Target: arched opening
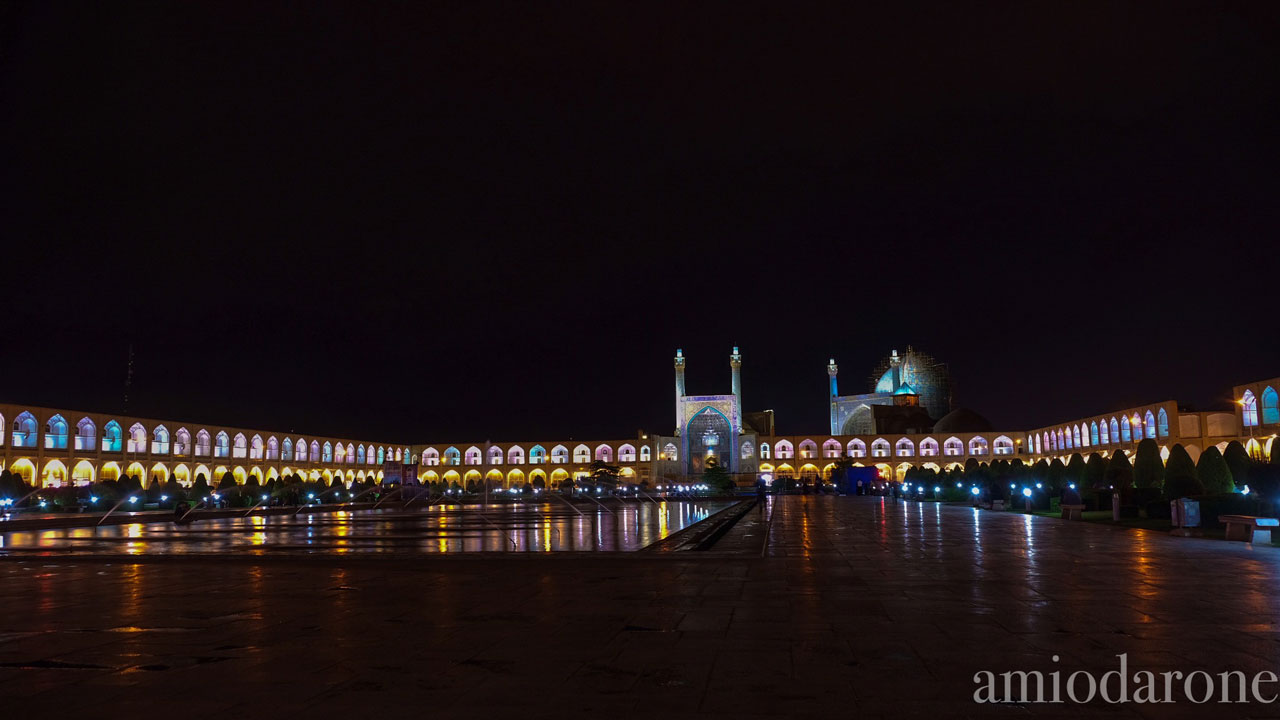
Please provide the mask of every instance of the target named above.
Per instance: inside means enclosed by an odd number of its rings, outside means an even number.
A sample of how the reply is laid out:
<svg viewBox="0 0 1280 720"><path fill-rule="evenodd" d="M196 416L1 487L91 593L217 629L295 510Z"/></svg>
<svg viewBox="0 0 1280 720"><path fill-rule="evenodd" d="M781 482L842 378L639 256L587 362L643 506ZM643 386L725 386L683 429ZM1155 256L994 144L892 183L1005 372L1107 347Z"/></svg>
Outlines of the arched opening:
<svg viewBox="0 0 1280 720"><path fill-rule="evenodd" d="M121 472L119 465L116 462L112 461L103 464L99 472L99 481L106 481L110 480L115 481L119 480Z"/></svg>
<svg viewBox="0 0 1280 720"><path fill-rule="evenodd" d="M136 461L130 464L129 464L125 472L125 475L130 478L136 478L141 484L145 485L147 478L146 471L141 463Z"/></svg>
<svg viewBox="0 0 1280 720"><path fill-rule="evenodd" d="M1258 416L1257 401L1254 393L1250 390L1245 390L1242 399L1239 401L1242 407L1243 423L1244 427L1250 427L1258 425Z"/></svg>
<svg viewBox="0 0 1280 720"><path fill-rule="evenodd" d="M87 417L83 417L77 424L77 432L75 440L75 449L81 451L91 451L96 450L96 427L93 421Z"/></svg>
<svg viewBox="0 0 1280 720"><path fill-rule="evenodd" d="M25 458L21 458L14 461L9 467L10 473L21 478L23 482L29 485L34 485L35 475L35 467L31 460Z"/></svg>
<svg viewBox="0 0 1280 720"><path fill-rule="evenodd" d="M37 447L37 426L35 418L30 412L25 411L15 417L13 424L11 445L16 448Z"/></svg>
<svg viewBox="0 0 1280 720"><path fill-rule="evenodd" d="M183 487L189 487L193 484L193 480L190 469L184 464L178 464L173 471L173 478L176 483Z"/></svg>
<svg viewBox="0 0 1280 720"><path fill-rule="evenodd" d="M1280 395L1272 386L1267 386L1263 391L1261 397L1261 419L1263 424L1275 424L1280 423Z"/></svg>
<svg viewBox="0 0 1280 720"><path fill-rule="evenodd" d="M158 462L153 465L150 474L150 479L145 485L149 487L150 483L157 482L163 485L169 481L170 474L168 469L163 462Z"/></svg>
<svg viewBox="0 0 1280 720"><path fill-rule="evenodd" d="M68 442L68 424L61 414L55 414L47 422L45 428L45 449L66 449ZM65 467L63 467L63 474L65 477Z"/></svg>
<svg viewBox="0 0 1280 720"><path fill-rule="evenodd" d="M55 488L65 486L69 481L66 467L60 460L54 459L46 461L41 473L41 487L50 488ZM65 442L65 430L64 432L64 444Z"/></svg>
<svg viewBox="0 0 1280 720"><path fill-rule="evenodd" d="M131 453L145 453L148 447L147 432L144 426L140 423L135 423L130 427L127 440L127 451Z"/></svg>
<svg viewBox="0 0 1280 720"><path fill-rule="evenodd" d="M94 483L96 474L92 463L86 460L81 460L72 468L71 477L72 484L78 486L86 486Z"/></svg>
<svg viewBox="0 0 1280 720"><path fill-rule="evenodd" d="M519 469L513 469L508 472L506 479L507 487L521 487L525 482L525 474Z"/></svg>

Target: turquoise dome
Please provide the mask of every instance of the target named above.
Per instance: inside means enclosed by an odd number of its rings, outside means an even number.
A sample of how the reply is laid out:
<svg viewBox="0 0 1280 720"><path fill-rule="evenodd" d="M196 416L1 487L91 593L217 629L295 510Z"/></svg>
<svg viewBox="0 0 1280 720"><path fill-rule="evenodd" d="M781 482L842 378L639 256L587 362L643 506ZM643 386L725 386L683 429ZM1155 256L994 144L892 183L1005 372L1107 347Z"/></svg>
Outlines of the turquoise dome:
<svg viewBox="0 0 1280 720"><path fill-rule="evenodd" d="M918 394L912 386L904 383L893 393L896 395L916 395Z"/></svg>

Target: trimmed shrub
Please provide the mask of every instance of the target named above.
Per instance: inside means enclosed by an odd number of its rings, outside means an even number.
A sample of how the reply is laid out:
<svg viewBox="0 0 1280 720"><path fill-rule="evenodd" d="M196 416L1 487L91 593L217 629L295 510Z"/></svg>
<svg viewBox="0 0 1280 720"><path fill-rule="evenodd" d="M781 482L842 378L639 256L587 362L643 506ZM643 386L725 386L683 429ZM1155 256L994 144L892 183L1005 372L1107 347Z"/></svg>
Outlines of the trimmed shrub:
<svg viewBox="0 0 1280 720"><path fill-rule="evenodd" d="M1248 454L1242 444L1237 441L1231 441L1223 452L1223 457L1231 472L1236 488L1241 489L1250 483L1250 472L1255 462Z"/></svg>
<svg viewBox="0 0 1280 720"><path fill-rule="evenodd" d="M1163 485L1164 477L1164 467L1160 457L1159 448L1155 440L1146 437L1138 445L1133 466L1133 483L1135 488L1158 488Z"/></svg>
<svg viewBox="0 0 1280 720"><path fill-rule="evenodd" d="M1224 494L1232 492L1235 486L1232 473L1219 450L1214 446L1210 446L1201 454L1197 468L1197 474L1204 489L1204 494Z"/></svg>
<svg viewBox="0 0 1280 720"><path fill-rule="evenodd" d="M1171 448L1168 461L1165 467L1164 496L1168 500L1205 494L1206 489L1199 477L1196 466L1181 444L1176 444Z"/></svg>
<svg viewBox="0 0 1280 720"><path fill-rule="evenodd" d="M1134 478L1133 469L1123 451L1116 451L1109 460L1104 475L1104 485L1118 492L1125 492L1132 487Z"/></svg>

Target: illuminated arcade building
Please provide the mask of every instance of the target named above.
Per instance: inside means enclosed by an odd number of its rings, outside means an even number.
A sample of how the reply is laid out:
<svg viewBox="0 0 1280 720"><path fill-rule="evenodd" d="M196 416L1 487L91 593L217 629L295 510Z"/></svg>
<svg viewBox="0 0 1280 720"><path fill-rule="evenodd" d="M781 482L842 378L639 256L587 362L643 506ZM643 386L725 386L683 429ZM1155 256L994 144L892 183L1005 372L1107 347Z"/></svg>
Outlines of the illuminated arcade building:
<svg viewBox="0 0 1280 720"><path fill-rule="evenodd" d="M1195 460L1208 445L1222 448L1237 439L1258 459L1270 458L1280 426L1280 377L1234 387L1235 411L1195 412L1167 400L1031 430L996 430L981 416L962 407L938 416L929 406L950 408L949 380L942 365L915 351L890 355L871 394L842 397L837 394L835 361L828 366L832 431L829 435L777 435L772 412L749 413L742 410L741 355L736 346L730 356L731 393L719 395L686 395L684 357L678 349L675 358L675 430L669 437L640 433L631 439L456 443L406 445L17 405L0 406L0 466L42 487L138 476L145 484L172 479L189 486L199 474L215 485L226 473L242 484L251 476L262 482L294 473L315 481L347 483L415 471L420 481L512 487L540 481L550 487L592 474L594 462L617 466L621 481L658 483L698 476L713 465L727 469L743 483L774 477L828 478L842 458L855 466L877 467L882 478L899 480L912 466L946 470L972 459L982 462L1019 457L1029 464L1043 458L1068 458L1075 453L1132 453L1143 439L1156 440L1164 457L1179 442Z"/></svg>
<svg viewBox="0 0 1280 720"><path fill-rule="evenodd" d="M173 479L188 487L201 475L213 486L229 473L239 484L254 476L261 483L282 476L297 474L312 480L330 482L336 477L346 483L383 478L383 462L401 462L409 453L408 447L392 444L175 421L30 406L0 405L0 428L8 428L9 432L0 432L0 467L23 477L27 482L44 486L80 485L127 476L138 477L144 485Z"/></svg>

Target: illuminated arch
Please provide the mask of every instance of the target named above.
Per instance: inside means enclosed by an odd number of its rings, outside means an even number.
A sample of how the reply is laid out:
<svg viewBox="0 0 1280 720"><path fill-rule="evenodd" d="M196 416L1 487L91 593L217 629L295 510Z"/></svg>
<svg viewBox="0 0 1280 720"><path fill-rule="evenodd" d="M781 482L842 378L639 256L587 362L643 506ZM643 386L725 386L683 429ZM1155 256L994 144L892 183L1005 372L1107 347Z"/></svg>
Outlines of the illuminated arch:
<svg viewBox="0 0 1280 720"><path fill-rule="evenodd" d="M664 445L661 457L663 460L670 461L677 461L679 457L679 453L677 448L674 444L669 442Z"/></svg>
<svg viewBox="0 0 1280 720"><path fill-rule="evenodd" d="M345 452L346 463L351 464L355 462L355 451L354 447L352 443L347 443L346 446L346 454ZM349 470L348 474L354 477Z"/></svg>
<svg viewBox="0 0 1280 720"><path fill-rule="evenodd" d="M146 471L141 463L135 461L128 466L125 472L125 475L131 478L136 478L145 486L147 479Z"/></svg>
<svg viewBox="0 0 1280 720"><path fill-rule="evenodd" d="M190 487L193 482L192 476L190 470L186 464L179 464L174 469L172 474L173 480L183 487Z"/></svg>
<svg viewBox="0 0 1280 720"><path fill-rule="evenodd" d="M11 445L16 448L23 448L36 447L38 439L36 419L30 412L24 411L14 418ZM34 477L34 468L31 475Z"/></svg>
<svg viewBox="0 0 1280 720"><path fill-rule="evenodd" d="M461 464L461 452L455 447L450 447L445 450L443 457L444 457L444 465L451 465L456 466ZM381 462L382 454L381 448L379 456Z"/></svg>
<svg viewBox="0 0 1280 720"><path fill-rule="evenodd" d="M551 462L554 464L560 464L568 462L569 453L567 447L563 445L555 445L551 452Z"/></svg>
<svg viewBox="0 0 1280 720"><path fill-rule="evenodd" d="M618 447L618 461L622 463L632 463L636 461L636 450L634 446L628 443Z"/></svg>
<svg viewBox="0 0 1280 720"><path fill-rule="evenodd" d="M193 483L201 477L203 477L206 483L214 482L214 477L209 467L203 464L197 464L195 468L194 467Z"/></svg>
<svg viewBox="0 0 1280 720"><path fill-rule="evenodd" d="M1098 422L1094 421L1090 425L1090 435L1091 443L1094 447L1104 442L1101 440Z"/></svg>
<svg viewBox="0 0 1280 720"><path fill-rule="evenodd" d="M266 449L265 458L272 461L279 460L279 442L275 436L270 436L266 442Z"/></svg>
<svg viewBox="0 0 1280 720"><path fill-rule="evenodd" d="M892 466L886 463L881 462L874 465L876 467L880 480L890 480L894 479L894 472Z"/></svg>
<svg viewBox="0 0 1280 720"><path fill-rule="evenodd" d="M628 467L622 467L619 472L619 477L624 479L631 480L636 477L636 473L633 467L626 466Z"/></svg>
<svg viewBox="0 0 1280 720"><path fill-rule="evenodd" d="M910 457L914 455L915 450L915 446L912 440L906 437L901 437L895 444L895 455L899 457Z"/></svg>
<svg viewBox="0 0 1280 720"><path fill-rule="evenodd" d="M613 451L612 447L606 444L601 444L595 448L595 460L611 464L613 455Z"/></svg>
<svg viewBox="0 0 1280 720"><path fill-rule="evenodd" d="M1120 430L1120 426L1117 421L1117 419L1113 416L1110 421L1109 427L1110 429L1111 441L1114 445L1122 442L1122 436Z"/></svg>
<svg viewBox="0 0 1280 720"><path fill-rule="evenodd" d="M806 479L816 479L821 475L819 470L813 463L804 463L799 470L799 477Z"/></svg>
<svg viewBox="0 0 1280 720"><path fill-rule="evenodd" d="M794 468L788 464L784 463L778 465L776 469L776 476L780 478L791 478L795 476Z"/></svg>
<svg viewBox="0 0 1280 720"><path fill-rule="evenodd" d="M461 477L457 471L452 469L445 472L442 478L443 482L449 485L458 484L461 482Z"/></svg>
<svg viewBox="0 0 1280 720"><path fill-rule="evenodd" d="M503 463L504 457L504 450L499 446L491 446L488 451L488 465L498 465Z"/></svg>
<svg viewBox="0 0 1280 720"><path fill-rule="evenodd" d="M149 481L144 483L148 488L151 482L157 482L162 485L168 482L170 475L169 468L162 462L156 462L151 469Z"/></svg>
<svg viewBox="0 0 1280 720"><path fill-rule="evenodd" d="M219 431L214 440L213 451L213 457L218 458L225 458L230 456L230 439L225 431Z"/></svg>
<svg viewBox="0 0 1280 720"><path fill-rule="evenodd" d="M839 441L833 438L830 438L823 442L823 458L840 458L842 448Z"/></svg>
<svg viewBox="0 0 1280 720"><path fill-rule="evenodd" d="M591 452L589 447L583 444L579 444L574 448L573 455L573 462L580 464L591 463Z"/></svg>
<svg viewBox="0 0 1280 720"><path fill-rule="evenodd" d="M41 487L61 487L70 483L66 466L59 459L52 459L46 461L41 472Z"/></svg>
<svg viewBox="0 0 1280 720"><path fill-rule="evenodd" d="M1266 386L1261 395L1261 422L1268 425L1280 423L1280 394L1271 386ZM1167 417L1164 416L1164 409L1161 410L1162 416L1161 421L1163 426L1167 429Z"/></svg>
<svg viewBox="0 0 1280 720"><path fill-rule="evenodd" d="M266 481L269 482L279 479L280 475L275 467L268 467L266 474Z"/></svg>
<svg viewBox="0 0 1280 720"><path fill-rule="evenodd" d="M121 452L123 445L123 432L119 423L114 420L109 420L104 427L101 445L103 452Z"/></svg>
<svg viewBox="0 0 1280 720"><path fill-rule="evenodd" d="M799 446L799 451L801 459L808 458L814 458L818 456L817 444L812 439L804 439Z"/></svg>
<svg viewBox="0 0 1280 720"><path fill-rule="evenodd" d="M190 432L184 427L180 427L174 434L174 455L181 456L186 456L192 454Z"/></svg>
<svg viewBox="0 0 1280 720"><path fill-rule="evenodd" d="M1250 438L1245 445L1245 449L1249 457L1255 460L1264 460L1264 454L1261 445L1256 438Z"/></svg>
<svg viewBox="0 0 1280 720"><path fill-rule="evenodd" d="M1001 435L996 437L993 443L993 455L1002 456L1013 455L1015 450L1015 445L1012 439L1005 435Z"/></svg>
<svg viewBox="0 0 1280 720"><path fill-rule="evenodd" d="M931 437L923 438L919 446L920 456L925 457L937 456L939 451L939 446L937 440Z"/></svg>
<svg viewBox="0 0 1280 720"><path fill-rule="evenodd" d="M247 477L256 478L260 486L264 481L264 476L261 467L257 466L253 466L248 470Z"/></svg>
<svg viewBox="0 0 1280 720"><path fill-rule="evenodd" d="M129 428L129 434L128 441L125 446L129 452L147 452L147 429L142 427L142 423L133 423Z"/></svg>
<svg viewBox="0 0 1280 720"><path fill-rule="evenodd" d="M649 445L646 444L641 446L639 451L640 453L639 462L649 462L651 459L651 449Z"/></svg>
<svg viewBox="0 0 1280 720"><path fill-rule="evenodd" d="M525 480L525 475L521 469L512 469L507 473L506 482L508 487L517 487L524 484Z"/></svg>
<svg viewBox="0 0 1280 720"><path fill-rule="evenodd" d="M466 483L477 482L481 481L481 475L479 471L472 469L467 471L463 477Z"/></svg>
<svg viewBox="0 0 1280 720"><path fill-rule="evenodd" d="M770 473L774 472L774 466L769 463L761 463L759 466L759 472L764 473Z"/></svg>
<svg viewBox="0 0 1280 720"><path fill-rule="evenodd" d="M794 449L790 441L783 439L775 442L774 449L774 457L777 459L792 459L794 456Z"/></svg>
<svg viewBox="0 0 1280 720"><path fill-rule="evenodd" d="M1121 420L1120 429L1121 441L1127 443L1132 441L1131 428L1128 416L1124 416Z"/></svg>
<svg viewBox="0 0 1280 720"><path fill-rule="evenodd" d="M539 468L530 471L528 478L530 483L536 486L540 480L542 487L545 487L547 482L547 475L545 470Z"/></svg>
<svg viewBox="0 0 1280 720"><path fill-rule="evenodd" d="M924 462L921 467L927 469L931 470L935 472L941 472L942 468L938 464L934 462Z"/></svg>
<svg viewBox="0 0 1280 720"><path fill-rule="evenodd" d="M1255 396L1252 390L1246 389L1240 402L1242 408L1243 426L1248 427L1257 426L1259 423L1257 401Z"/></svg>
<svg viewBox="0 0 1280 720"><path fill-rule="evenodd" d="M551 475L551 487L558 487L561 483L569 478L568 472L562 468L555 468Z"/></svg>
<svg viewBox="0 0 1280 720"><path fill-rule="evenodd" d="M830 463L823 467L821 471L821 475L822 479L826 480L830 480L832 478L835 468L835 463Z"/></svg>
<svg viewBox="0 0 1280 720"><path fill-rule="evenodd" d="M767 460L771 459L771 448L768 442L762 442L759 449L761 459Z"/></svg>
<svg viewBox="0 0 1280 720"><path fill-rule="evenodd" d="M943 447L943 455L952 457L964 455L964 443L957 437L953 436L944 441Z"/></svg>
<svg viewBox="0 0 1280 720"><path fill-rule="evenodd" d="M846 447L848 457L853 458L861 458L866 457L867 449L865 441L856 438L849 441Z"/></svg>
<svg viewBox="0 0 1280 720"><path fill-rule="evenodd" d="M343 444L339 442L336 444L333 461L339 464L346 462L346 449Z"/></svg>
<svg viewBox="0 0 1280 720"><path fill-rule="evenodd" d="M376 455L376 464L380 465L384 464L385 454L385 449L382 447L378 447Z"/></svg>
<svg viewBox="0 0 1280 720"><path fill-rule="evenodd" d="M326 486L331 485L333 480L334 474L331 469L325 468L320 474L320 476L323 480ZM313 471L314 476L315 471Z"/></svg>
<svg viewBox="0 0 1280 720"><path fill-rule="evenodd" d="M748 440L742 443L740 450L740 458L743 460L750 460L754 455L754 445Z"/></svg>
<svg viewBox="0 0 1280 720"><path fill-rule="evenodd" d="M877 438L872 442L871 449L871 453L873 457L888 457L890 453L890 443L883 438Z"/></svg>
<svg viewBox="0 0 1280 720"><path fill-rule="evenodd" d="M96 424L88 417L83 417L77 424L77 431L75 441L75 449L79 451L93 451L97 449L96 444Z"/></svg>
<svg viewBox="0 0 1280 720"><path fill-rule="evenodd" d="M71 472L71 483L78 486L94 484L96 475L93 465L87 460L80 460L74 467Z"/></svg>
<svg viewBox="0 0 1280 720"><path fill-rule="evenodd" d="M1155 421L1155 415L1151 410L1147 410L1144 419L1145 437L1148 439L1155 439L1157 436L1157 431Z"/></svg>
<svg viewBox="0 0 1280 720"><path fill-rule="evenodd" d="M969 440L969 455L986 455L988 452L988 442L983 436L975 436Z"/></svg>
<svg viewBox="0 0 1280 720"><path fill-rule="evenodd" d="M68 441L68 424L61 414L53 414L46 423L45 428L45 438L44 447L47 449L66 449ZM66 475L64 465L62 475L64 483Z"/></svg>
<svg viewBox="0 0 1280 720"><path fill-rule="evenodd" d="M98 473L98 481L119 480L121 472L118 463L110 461L103 464Z"/></svg>
<svg viewBox="0 0 1280 720"><path fill-rule="evenodd" d="M895 469L895 473L894 477L897 481L901 482L905 480L906 473L912 468L912 464L909 462L902 462Z"/></svg>
<svg viewBox="0 0 1280 720"><path fill-rule="evenodd" d="M435 470L427 469L420 475L420 481L425 484L433 484L439 482L439 475Z"/></svg>
<svg viewBox="0 0 1280 720"><path fill-rule="evenodd" d="M464 452L464 464L469 465L480 465L481 463L482 454L479 448L474 446L472 446Z"/></svg>
<svg viewBox="0 0 1280 720"><path fill-rule="evenodd" d="M35 467L31 460L27 458L20 458L13 461L8 468L11 474L18 476L26 483L34 486L36 472Z"/></svg>
<svg viewBox="0 0 1280 720"><path fill-rule="evenodd" d="M320 462L325 463L333 463L333 448L331 442L326 441L321 448Z"/></svg>
<svg viewBox="0 0 1280 720"><path fill-rule="evenodd" d="M310 461L314 463L321 462L321 454L319 442L313 439L310 443L310 448L309 453Z"/></svg>

